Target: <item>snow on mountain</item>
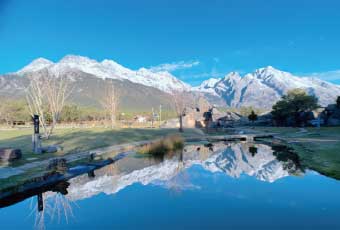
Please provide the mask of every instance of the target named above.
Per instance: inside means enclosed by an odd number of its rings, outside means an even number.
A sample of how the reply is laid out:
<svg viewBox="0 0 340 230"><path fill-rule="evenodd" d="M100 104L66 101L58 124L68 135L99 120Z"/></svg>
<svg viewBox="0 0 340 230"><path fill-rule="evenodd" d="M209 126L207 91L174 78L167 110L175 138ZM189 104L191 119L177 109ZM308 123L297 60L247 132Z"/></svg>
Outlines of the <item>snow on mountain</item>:
<svg viewBox="0 0 340 230"><path fill-rule="evenodd" d="M223 149L217 152L219 153L213 155L202 164L208 171L217 172L223 172L234 178L239 178L242 174L246 174L250 176L253 176L260 180L269 182L273 182L281 178L290 175L283 167L282 162L278 161L272 153L273 151L270 146L262 145L260 144L256 146L258 149L258 153L253 156L249 153L249 145L246 144L232 143L229 148Z"/></svg>
<svg viewBox="0 0 340 230"><path fill-rule="evenodd" d="M75 72L84 73L104 79L108 78L122 80L127 80L131 82L155 88L168 93L175 90L184 91L192 90L204 93L209 101L213 104L219 104L234 107L251 106L261 108L270 109L274 103L280 99L287 91L296 88L300 88L305 89L307 93L318 97L320 105L325 106L335 101L337 96L340 95L340 87L336 85L315 78L305 77L299 77L287 72L281 71L270 66L256 70L243 76L236 72L232 72L228 74L223 78L213 78L206 80L198 87L192 87L178 79L170 73L165 71L157 72L151 69L143 68L136 70L132 70L121 65L111 60L104 60L100 62L86 57L71 55L67 55L58 62L54 63L44 58L38 58L16 73L20 75L41 70L47 68L58 73L66 73Z"/></svg>
<svg viewBox="0 0 340 230"><path fill-rule="evenodd" d="M101 62L85 57L73 55L67 55L58 62L54 63L40 57L16 73L22 75L28 73L38 71L44 68L48 68L57 73L66 73L70 71L79 71L90 74L102 79L111 78L111 79L128 80L132 82L156 88L165 92L170 92L174 90L189 90L191 87L187 84L181 81L168 72L154 72L146 68L142 68L136 71L127 68L111 60L104 60Z"/></svg>
<svg viewBox="0 0 340 230"><path fill-rule="evenodd" d="M211 78L209 79L204 81L197 87L193 87L196 89L194 90L205 92L209 92L214 93L213 87L214 88L216 84L217 83L222 79L218 78Z"/></svg>
<svg viewBox="0 0 340 230"><path fill-rule="evenodd" d="M226 105L234 107L250 106L270 109L274 103L280 99L288 91L297 88L303 88L308 94L315 95L319 100L319 104L323 106L333 103L338 95L340 95L340 86L323 81L319 79L295 76L290 73L278 70L270 66L268 66L247 74L242 77L237 73L232 72L212 85L204 84L194 89L207 94L217 95L223 99ZM216 79L212 79L213 83Z"/></svg>
<svg viewBox="0 0 340 230"><path fill-rule="evenodd" d="M256 145L258 152L253 156L249 151L249 144L245 143L234 143L228 146L222 143L215 143L213 153L201 146L201 150L197 152L197 146L187 146L182 159L176 158L167 159L160 163L142 166L146 161L139 159L137 168L128 168L127 163L130 159L126 159L120 167L120 160L114 165L115 170L108 170L104 168L96 171L95 174L97 175L94 179L90 179L85 175L75 178L70 181L70 185L67 197L71 200L78 200L87 198L101 193L110 194L116 193L130 185L137 183L144 185L151 184L168 188L178 186L182 189L190 189L199 187L199 185L194 185L187 182L180 182L177 177L182 172L194 165L200 165L206 170L212 173L220 172L232 177L237 178L244 174L255 177L259 180L266 181L271 183L279 179L290 175L283 162L279 161L273 154L273 150L268 146L260 144Z"/></svg>
<svg viewBox="0 0 340 230"><path fill-rule="evenodd" d="M44 68L46 68L53 65L54 64L53 62L48 60L44 58L38 58L33 61L28 65L23 68L16 73L21 74L23 74L29 72L33 72L38 71Z"/></svg>

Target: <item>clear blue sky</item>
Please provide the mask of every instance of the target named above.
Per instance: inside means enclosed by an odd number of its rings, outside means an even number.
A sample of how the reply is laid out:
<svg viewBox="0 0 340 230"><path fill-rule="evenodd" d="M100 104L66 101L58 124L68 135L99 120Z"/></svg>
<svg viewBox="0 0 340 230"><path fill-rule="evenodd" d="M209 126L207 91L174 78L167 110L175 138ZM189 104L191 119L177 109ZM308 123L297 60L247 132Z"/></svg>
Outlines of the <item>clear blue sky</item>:
<svg viewBox="0 0 340 230"><path fill-rule="evenodd" d="M155 66L165 63L173 63L173 73L187 82L195 84L211 76L222 76L226 73L233 70L248 72L260 67L271 65L277 68L299 74L313 74L340 84L340 0L272 0L204 0L133 0L111 1L97 0L93 1L79 0L0 0L0 74L18 70L35 58L42 56L55 62L67 54L75 54L87 56L99 60L106 58L112 59L123 65L133 69ZM188 63L196 63L190 68L176 69L177 62Z"/></svg>

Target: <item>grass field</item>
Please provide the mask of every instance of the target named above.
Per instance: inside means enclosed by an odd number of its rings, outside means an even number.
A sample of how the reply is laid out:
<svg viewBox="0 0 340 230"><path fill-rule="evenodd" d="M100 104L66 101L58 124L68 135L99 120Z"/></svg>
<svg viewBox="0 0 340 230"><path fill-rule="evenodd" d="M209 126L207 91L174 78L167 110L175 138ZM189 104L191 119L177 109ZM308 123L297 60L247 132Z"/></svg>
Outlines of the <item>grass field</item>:
<svg viewBox="0 0 340 230"><path fill-rule="evenodd" d="M144 140L150 140L163 137L170 134L178 133L177 129L118 129L114 130L102 128L81 129L57 129L54 135L48 140L43 141L43 145L60 145L65 149L61 152L53 154L45 154L37 155L32 153L31 146L31 129L0 131L0 148L5 147L20 148L23 152L23 159L12 165L14 166L37 160L47 159L51 157L56 156L95 149L112 145ZM301 164L307 168L315 170L321 173L335 178L340 179L340 127L328 127L319 129L315 128L307 128L302 130L298 128L274 127L255 127L253 131L258 132L277 133L277 136L281 138L291 147L297 152L301 160ZM202 137L203 133L196 129L186 129L182 136L187 137Z"/></svg>
<svg viewBox="0 0 340 230"><path fill-rule="evenodd" d="M178 133L177 129L114 129L97 128L85 129L77 129L56 129L55 133L51 136L49 140L45 140L42 142L43 146L52 145L59 145L63 147L63 151L53 154L44 154L38 155L32 153L32 130L30 129L12 130L0 131L0 148L6 147L13 148L20 148L23 152L23 159L15 163L20 164L25 163L30 160L39 160L61 155L90 150L113 145L144 140L149 140L159 138L171 134ZM186 129L183 135L185 137L202 136L202 133L195 129Z"/></svg>

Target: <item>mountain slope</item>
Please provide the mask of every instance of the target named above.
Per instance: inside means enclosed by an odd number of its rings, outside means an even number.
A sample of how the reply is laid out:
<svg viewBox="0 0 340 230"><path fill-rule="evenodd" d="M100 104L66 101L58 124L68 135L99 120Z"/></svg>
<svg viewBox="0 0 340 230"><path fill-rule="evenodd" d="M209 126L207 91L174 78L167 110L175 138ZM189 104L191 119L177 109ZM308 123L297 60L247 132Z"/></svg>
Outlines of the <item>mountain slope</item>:
<svg viewBox="0 0 340 230"><path fill-rule="evenodd" d="M275 102L279 100L287 91L296 88L303 88L308 93L318 97L320 105L325 106L334 102L336 97L340 95L340 87L336 85L314 78L299 77L283 71L278 70L270 66L259 69L251 73L242 76L236 72L232 72L220 79L214 78L206 80L198 87L192 87L178 79L168 72L155 72L149 69L141 68L138 70L131 70L111 60L104 60L100 62L86 57L71 55L67 55L58 62L55 63L43 58L38 58L17 72L0 76L0 96L4 96L16 98L24 96L24 90L28 84L28 80L25 76L36 72L46 68L57 75L64 74L72 78L75 90L72 96L72 101L84 105L93 105L98 106L98 102L105 85L104 79L112 79L119 88L123 94L121 105L127 108L140 108L149 109L160 105L158 104L171 105L171 99L169 93L175 90L184 91L190 91L194 93L203 93L210 103L220 106L240 107L245 106L250 106L269 110Z"/></svg>
<svg viewBox="0 0 340 230"><path fill-rule="evenodd" d="M124 67L111 60L104 60L100 62L81 56L68 55L56 63L43 58L38 58L17 72L4 75L0 75L0 96L12 98L25 98L25 90L30 82L26 76L47 69L56 75L62 74L70 78L73 90L70 98L70 102L85 106L90 106L101 107L100 103L106 84L105 79L111 79L120 91L120 109L127 111L142 111L151 110L152 107L158 108L161 103L164 109L170 109L172 105L171 97L168 93L174 90L186 90L191 87L179 80L167 72L154 72L144 68L134 71Z"/></svg>
<svg viewBox="0 0 340 230"><path fill-rule="evenodd" d="M251 106L261 108L270 109L275 102L277 101L288 91L292 89L299 88L305 89L306 92L311 95L315 95L319 100L319 104L323 106L333 103L340 94L340 87L336 85L314 78L298 77L286 72L278 70L270 66L259 69L242 77L237 73L233 72L218 81L215 79L203 82L200 86L195 88L195 90L202 92L207 96L211 103L216 103L221 105L234 107ZM214 100L214 98L219 98L223 99L223 103L220 101ZM207 84L207 82L216 82L213 84Z"/></svg>
<svg viewBox="0 0 340 230"><path fill-rule="evenodd" d="M190 89L190 86L175 77L167 72L154 72L145 68L141 68L136 71L126 68L111 60L104 60L101 62L85 57L72 55L67 55L58 62L54 63L42 58L38 58L17 72L18 75L23 75L38 71L44 68L47 68L56 73L67 73L71 71L77 71L88 74L103 79L107 78L121 80L127 80L139 84L156 88L165 92L170 92L174 90L185 90Z"/></svg>
<svg viewBox="0 0 340 230"><path fill-rule="evenodd" d="M151 111L151 107L158 108L161 103L164 109L170 109L172 105L171 96L167 93L153 87L146 86L139 84L137 84L127 80L123 80L113 79L114 84L119 89L120 95L119 102L120 110L127 111ZM69 98L69 103L74 103L83 106L88 106L101 108L100 100L104 95L104 91L106 82L102 79L92 75L75 70L66 72L68 77L72 78L71 84L72 92ZM25 76L14 74L0 75L0 97L3 97L17 99L25 99L25 90L29 84L29 80Z"/></svg>

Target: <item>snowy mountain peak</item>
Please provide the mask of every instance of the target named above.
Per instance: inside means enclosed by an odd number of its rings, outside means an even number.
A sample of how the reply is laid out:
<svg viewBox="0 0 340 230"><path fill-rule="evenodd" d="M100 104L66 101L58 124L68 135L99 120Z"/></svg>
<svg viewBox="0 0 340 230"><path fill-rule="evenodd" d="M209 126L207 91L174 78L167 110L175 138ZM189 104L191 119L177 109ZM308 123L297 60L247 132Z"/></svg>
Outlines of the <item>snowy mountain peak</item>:
<svg viewBox="0 0 340 230"><path fill-rule="evenodd" d="M241 77L239 73L237 72L231 72L225 76L223 80L225 81L228 80L232 80L237 81L241 79Z"/></svg>
<svg viewBox="0 0 340 230"><path fill-rule="evenodd" d="M210 88L215 86L217 82L218 82L222 79L218 78L210 78L210 79L203 81L201 85L202 88Z"/></svg>
<svg viewBox="0 0 340 230"><path fill-rule="evenodd" d="M274 76L274 77L279 78L292 78L293 76L293 75L287 72L282 71L275 68L271 66L269 66L255 70L253 74L252 75L256 78L263 79L267 79Z"/></svg>
<svg viewBox="0 0 340 230"><path fill-rule="evenodd" d="M291 89L299 88L303 89L308 93L317 97L320 105L324 106L335 102L337 96L340 95L340 87L336 85L317 79L294 76L293 74L279 70L271 66L267 66L256 70L241 77L238 73L232 72L227 75L212 87L198 87L197 89L206 94L207 98L218 99L224 101L220 106L230 106L234 107L249 106L271 110L272 105ZM215 104L215 101L210 101L210 103Z"/></svg>
<svg viewBox="0 0 340 230"><path fill-rule="evenodd" d="M66 56L62 58L59 62L59 63L70 64L87 65L91 64L95 64L98 62L94 60L87 57L75 55L66 55Z"/></svg>
<svg viewBox="0 0 340 230"><path fill-rule="evenodd" d="M127 68L112 60L105 59L101 62L86 57L74 55L67 55L58 62L54 63L42 58L34 61L23 69L17 72L17 74L23 74L29 72L35 72L47 67L51 69L53 72L60 73L67 73L71 71L78 71L92 75L96 77L104 79L108 78L122 80L127 80L139 84L156 88L165 92L170 92L174 90L189 90L191 87L187 84L181 81L168 72L152 72L150 69L142 68L136 71Z"/></svg>
<svg viewBox="0 0 340 230"><path fill-rule="evenodd" d="M29 64L17 72L17 73L22 74L26 74L24 73L38 71L49 66L53 65L54 63L48 59L42 58L41 57L34 60Z"/></svg>

